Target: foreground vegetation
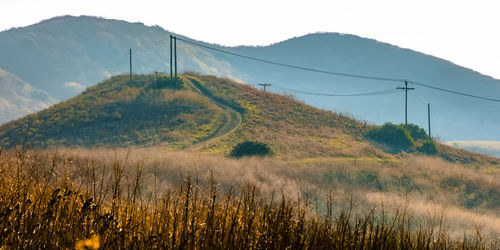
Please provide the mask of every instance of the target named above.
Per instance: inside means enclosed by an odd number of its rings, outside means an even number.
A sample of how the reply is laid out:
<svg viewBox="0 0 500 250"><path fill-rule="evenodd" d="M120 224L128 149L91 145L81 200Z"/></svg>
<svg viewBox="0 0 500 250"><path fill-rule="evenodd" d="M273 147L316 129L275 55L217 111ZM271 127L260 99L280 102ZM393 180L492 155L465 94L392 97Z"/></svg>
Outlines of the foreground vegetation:
<svg viewBox="0 0 500 250"><path fill-rule="evenodd" d="M316 178L310 174L331 173L336 168L346 168L353 165L329 161L330 169L325 172L325 163L315 163L315 172L305 162L298 165L267 159L248 159L236 160L179 153L168 154L150 149L135 152L71 150L57 151L28 151L19 149L1 152L0 158L0 245L14 248L71 248L85 244L107 248L253 248L262 249L309 248L335 249L493 249L499 245L493 238L481 233L485 228L474 228L456 234L442 213L435 216L421 216L413 210L411 201L395 207L383 202L363 208L355 196L343 197L338 195L342 188L334 181L320 181L316 184L295 190L296 197L288 186L276 184L281 180L287 182L307 182ZM354 176L364 172L364 183L374 178L385 182L376 170L367 175L369 164L382 169L375 163L366 164L359 162L360 171L352 171ZM399 185L422 189L426 187L419 180ZM236 176L254 175L259 172L263 175L259 178L237 179ZM316 189L319 185L337 185L336 189ZM488 179L478 172L472 178ZM271 181L275 174L282 173L281 178ZM449 180L453 173L448 173L441 177ZM295 174L301 180L286 176ZM369 194L369 188L365 185L364 192ZM386 186L385 192L393 190ZM381 171L390 171L387 167Z"/></svg>

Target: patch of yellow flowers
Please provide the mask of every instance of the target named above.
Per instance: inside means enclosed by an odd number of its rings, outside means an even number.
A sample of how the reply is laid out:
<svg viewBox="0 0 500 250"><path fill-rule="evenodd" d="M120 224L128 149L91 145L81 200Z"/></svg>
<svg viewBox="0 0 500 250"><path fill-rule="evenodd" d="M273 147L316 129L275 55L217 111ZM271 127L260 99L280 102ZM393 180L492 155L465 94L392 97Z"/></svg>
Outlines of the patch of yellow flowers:
<svg viewBox="0 0 500 250"><path fill-rule="evenodd" d="M100 237L97 235L95 235L88 239L79 240L76 244L76 248L77 250L92 249L99 249L100 247Z"/></svg>

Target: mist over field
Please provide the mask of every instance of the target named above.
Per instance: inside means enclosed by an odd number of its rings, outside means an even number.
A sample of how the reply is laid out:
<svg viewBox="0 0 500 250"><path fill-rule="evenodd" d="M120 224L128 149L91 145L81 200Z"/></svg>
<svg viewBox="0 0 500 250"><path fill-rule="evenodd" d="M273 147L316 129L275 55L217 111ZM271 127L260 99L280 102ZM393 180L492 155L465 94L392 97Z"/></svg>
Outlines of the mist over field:
<svg viewBox="0 0 500 250"><path fill-rule="evenodd" d="M459 148L465 149L470 151L488 155L496 157L500 157L500 142L498 141L453 141L451 142L447 142L446 144L454 147Z"/></svg>

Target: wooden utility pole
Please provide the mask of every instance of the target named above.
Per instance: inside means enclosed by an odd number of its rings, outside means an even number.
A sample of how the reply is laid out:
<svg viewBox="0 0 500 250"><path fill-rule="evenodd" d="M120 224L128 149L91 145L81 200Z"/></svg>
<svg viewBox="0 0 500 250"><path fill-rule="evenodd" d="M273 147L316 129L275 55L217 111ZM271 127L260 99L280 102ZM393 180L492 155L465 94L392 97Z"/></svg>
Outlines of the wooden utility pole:
<svg viewBox="0 0 500 250"><path fill-rule="evenodd" d="M405 80L405 87L397 87L397 89L401 89L405 91L405 125L407 125L407 102L408 94L408 90L413 90L416 88L408 88L408 81Z"/></svg>
<svg viewBox="0 0 500 250"><path fill-rule="evenodd" d="M177 39L175 35L173 38L174 38L174 54L175 68L174 66L175 70L175 80L177 83L177 52L176 43Z"/></svg>
<svg viewBox="0 0 500 250"><path fill-rule="evenodd" d="M262 84L258 84L259 86L263 86L264 90L265 91L266 91L266 87L271 86L271 84L268 84L264 83Z"/></svg>
<svg viewBox="0 0 500 250"><path fill-rule="evenodd" d="M428 103L428 134L430 138L431 136L431 124L430 117L431 119L430 110L430 103Z"/></svg>
<svg viewBox="0 0 500 250"><path fill-rule="evenodd" d="M174 78L173 77L173 58L172 49L173 45L172 43L173 37L174 36L170 35L170 79Z"/></svg>
<svg viewBox="0 0 500 250"><path fill-rule="evenodd" d="M132 79L132 50L130 47L129 52L129 57L130 71L129 80L131 83Z"/></svg>

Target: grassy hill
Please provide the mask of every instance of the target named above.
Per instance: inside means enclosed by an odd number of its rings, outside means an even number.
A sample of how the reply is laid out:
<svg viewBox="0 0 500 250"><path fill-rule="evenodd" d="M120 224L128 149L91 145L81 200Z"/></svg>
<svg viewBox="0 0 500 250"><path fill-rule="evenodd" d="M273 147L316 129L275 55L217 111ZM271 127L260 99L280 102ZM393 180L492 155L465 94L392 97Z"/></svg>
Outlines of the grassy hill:
<svg viewBox="0 0 500 250"><path fill-rule="evenodd" d="M163 88L157 84L158 79L166 78L149 75L134 75L134 82L129 82L128 76L123 75L114 77L86 90L81 94L67 101L55 105L50 108L6 124L0 128L0 143L5 147L13 147L19 144L26 145L30 147L41 148L49 146L82 146L86 147L105 146L155 145L167 141L172 147L182 147L186 144L190 144L213 132L220 125L221 110L207 99L195 93L183 86L178 89Z"/></svg>
<svg viewBox="0 0 500 250"><path fill-rule="evenodd" d="M321 155L335 156L374 155L382 156L384 153L362 139L362 135L368 126L345 116L322 110L306 105L293 99L257 90L252 86L210 76L190 74L181 77L183 84L179 89L163 88L158 87L157 80L168 77L151 75L134 75L134 81L130 83L127 75L113 77L85 90L82 94L40 112L9 123L0 127L0 144L8 148L21 144L37 148L52 146L82 146L86 147L105 146L113 146L124 147L134 145L138 146L165 145L175 149L184 148L202 140L214 133L225 122L221 108L216 105L216 100L241 114L243 121L234 131L226 136L215 138L199 149L204 152L227 153L238 143L245 140L257 140L269 144L278 155L294 155L298 157L307 157Z"/></svg>
<svg viewBox="0 0 500 250"><path fill-rule="evenodd" d="M362 140L362 136L369 126L346 116L327 111L321 110L305 104L290 97L286 97L255 89L252 85L238 84L228 79L223 79L212 76L207 76L195 74L187 74L187 78L202 88L212 91L212 96L223 100L243 113L243 121L240 127L233 133L226 137L212 141L203 147L201 151L227 153L237 143L247 140L255 140L267 143L280 155L293 155L299 157L308 157L322 155L326 156L383 155L382 151L378 150L370 144Z"/></svg>
<svg viewBox="0 0 500 250"><path fill-rule="evenodd" d="M225 78L188 73L180 76L181 82L176 85L165 75L134 75L133 81L129 82L128 76L122 75L113 77L85 90L82 94L37 113L15 121L10 122L0 127L0 146L8 148L23 145L33 148L44 148L52 146L112 147L145 146L161 146L171 150L187 149L193 151L228 155L237 144L246 141L259 141L268 144L277 157L307 158L316 157L343 157L352 158L367 157L373 160L394 160L395 156L386 152L398 153L402 150L388 151L385 146L366 139L367 131L374 126L356 120L344 115L318 109L291 98L259 90L248 84L240 84ZM480 155L438 144L438 155L449 161L473 164L487 164L496 163L497 159Z"/></svg>

